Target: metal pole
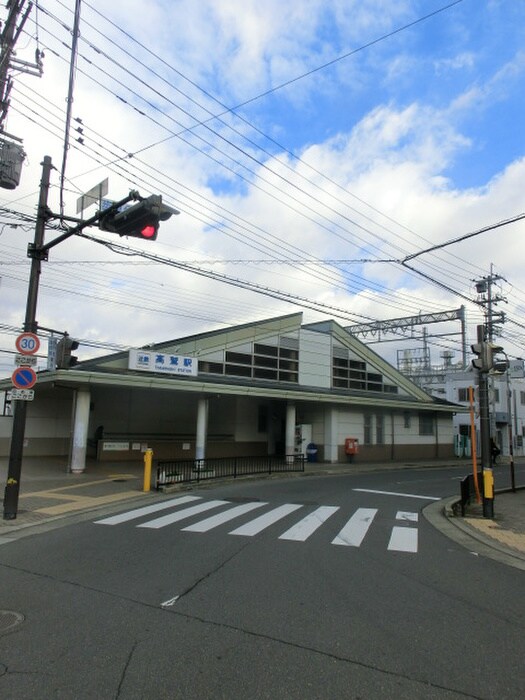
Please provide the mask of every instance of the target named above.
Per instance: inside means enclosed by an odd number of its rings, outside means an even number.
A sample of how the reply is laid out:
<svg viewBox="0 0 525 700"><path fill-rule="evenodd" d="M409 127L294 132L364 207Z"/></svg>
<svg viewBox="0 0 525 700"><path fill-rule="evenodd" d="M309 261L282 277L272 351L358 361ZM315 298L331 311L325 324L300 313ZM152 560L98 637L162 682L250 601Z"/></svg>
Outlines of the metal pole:
<svg viewBox="0 0 525 700"><path fill-rule="evenodd" d="M487 352L488 349L485 334L485 329L483 325L477 325L477 338L478 342L482 347L482 368L478 370L479 411L480 415L481 464L483 477L483 516L486 518L494 518L494 484L491 455L489 398L488 393L488 370L489 372Z"/></svg>
<svg viewBox="0 0 525 700"><path fill-rule="evenodd" d="M515 475L513 440L512 419L512 409L511 398L512 392L510 387L509 370L508 368L506 373L507 391L507 401L508 423L508 436L509 444L510 464L511 486L513 492L516 492Z"/></svg>
<svg viewBox="0 0 525 700"><path fill-rule="evenodd" d="M37 332L36 312L42 259L40 251L44 241L45 227L48 214L47 203L52 165L50 156L45 156L43 160L43 167L33 248L30 245L28 254L32 259L28 290L24 328L26 332ZM16 519L17 515L26 420L27 408L27 401L15 401L8 473L4 496L4 509L3 516L4 520Z"/></svg>

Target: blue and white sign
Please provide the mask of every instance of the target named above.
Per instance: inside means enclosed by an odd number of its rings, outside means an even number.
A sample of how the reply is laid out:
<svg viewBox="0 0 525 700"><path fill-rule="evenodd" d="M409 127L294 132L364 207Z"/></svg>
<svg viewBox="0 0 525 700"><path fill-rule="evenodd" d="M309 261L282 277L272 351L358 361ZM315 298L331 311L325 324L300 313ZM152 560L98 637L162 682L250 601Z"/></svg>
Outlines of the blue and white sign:
<svg viewBox="0 0 525 700"><path fill-rule="evenodd" d="M173 354L160 353L152 351L136 350L129 350L129 357L128 368L134 370L138 370L156 373L163 373L176 375L197 376L198 372L198 362L196 358Z"/></svg>

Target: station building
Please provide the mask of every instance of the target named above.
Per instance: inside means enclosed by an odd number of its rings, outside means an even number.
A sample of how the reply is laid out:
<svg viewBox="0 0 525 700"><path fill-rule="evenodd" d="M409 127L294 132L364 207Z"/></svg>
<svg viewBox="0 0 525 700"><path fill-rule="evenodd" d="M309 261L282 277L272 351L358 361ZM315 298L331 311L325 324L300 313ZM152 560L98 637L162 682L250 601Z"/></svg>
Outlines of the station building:
<svg viewBox="0 0 525 700"><path fill-rule="evenodd" d="M453 415L464 408L428 394L333 320L304 324L301 312L167 341L78 363L74 368L39 371L34 400L28 403L24 456L69 456L70 471L83 472L87 455L102 460L141 460L144 449L152 448L155 459L199 459L221 457L305 454L308 445L315 445L318 460L333 463L355 460L361 462L443 459L454 456ZM0 416L0 455L8 456L13 417ZM2 380L0 386L9 395L10 381Z"/></svg>

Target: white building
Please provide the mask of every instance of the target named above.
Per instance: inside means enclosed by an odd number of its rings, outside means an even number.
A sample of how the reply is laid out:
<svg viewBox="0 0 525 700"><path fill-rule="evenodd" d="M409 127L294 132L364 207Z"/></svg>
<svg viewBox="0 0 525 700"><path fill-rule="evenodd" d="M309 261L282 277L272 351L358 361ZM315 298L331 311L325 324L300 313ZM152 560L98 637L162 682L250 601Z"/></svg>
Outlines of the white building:
<svg viewBox="0 0 525 700"><path fill-rule="evenodd" d="M489 375L489 400L491 435L501 450L502 455L509 455L511 450L515 456L524 456L525 416L525 380L523 376L523 360L512 363L507 373L503 374ZM471 424L473 419L477 437L477 446L479 451L479 404L477 384L477 372L471 367L465 370L448 366L422 372L414 380L428 392L449 402L464 406L469 412L457 412L453 418L455 450L457 456L462 456L466 448L470 455ZM469 389L472 389L473 403L473 418L471 418Z"/></svg>
<svg viewBox="0 0 525 700"><path fill-rule="evenodd" d="M453 457L454 414L464 409L442 398L433 398L333 320L303 325L301 312L289 315L177 339L80 363L73 368L39 372L34 401L28 403L25 455L70 455L70 465L73 471L83 471L87 453L101 460L140 459L145 445L153 449L155 458L183 459L303 453L310 441L316 444L320 461L334 462L347 461L347 440L358 446L355 461L393 461ZM6 415L0 418L0 455L8 455L13 417ZM10 390L10 379L0 381L0 390Z"/></svg>

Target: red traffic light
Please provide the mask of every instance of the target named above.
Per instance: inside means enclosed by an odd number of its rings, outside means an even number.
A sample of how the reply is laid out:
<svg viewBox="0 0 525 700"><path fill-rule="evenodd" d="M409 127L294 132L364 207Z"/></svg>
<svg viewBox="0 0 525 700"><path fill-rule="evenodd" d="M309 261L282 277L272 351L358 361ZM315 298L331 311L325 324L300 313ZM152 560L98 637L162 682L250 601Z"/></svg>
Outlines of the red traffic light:
<svg viewBox="0 0 525 700"><path fill-rule="evenodd" d="M145 240L155 240L159 229L160 222L168 220L173 214L179 214L178 210L163 204L161 195L152 195L143 199L134 205L116 211L111 208L107 211L101 212L99 220L99 229L115 233L121 236L128 236L141 238Z"/></svg>
<svg viewBox="0 0 525 700"><path fill-rule="evenodd" d="M141 230L141 237L145 238L146 239L155 239L157 232L157 227L153 225L145 225Z"/></svg>

